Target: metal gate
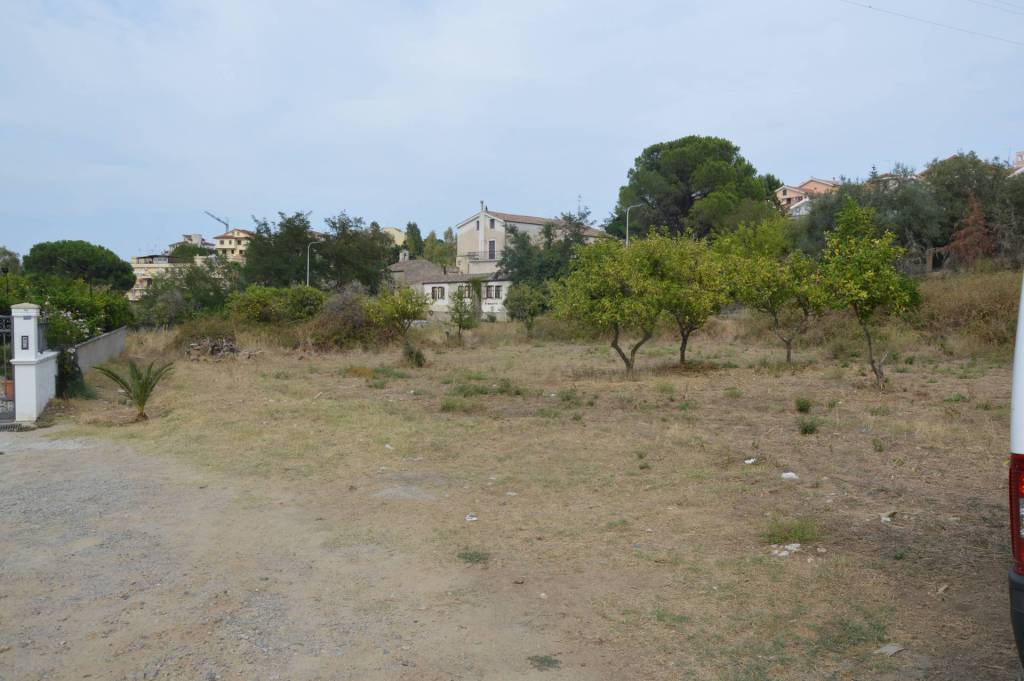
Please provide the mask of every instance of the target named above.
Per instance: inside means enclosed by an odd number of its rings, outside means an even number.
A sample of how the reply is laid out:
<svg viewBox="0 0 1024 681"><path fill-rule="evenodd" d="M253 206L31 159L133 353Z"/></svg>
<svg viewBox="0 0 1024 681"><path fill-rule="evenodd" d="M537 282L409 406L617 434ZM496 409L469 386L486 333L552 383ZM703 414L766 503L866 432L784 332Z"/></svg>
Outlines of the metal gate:
<svg viewBox="0 0 1024 681"><path fill-rule="evenodd" d="M13 367L10 362L13 357L14 352L12 330L12 317L8 315L0 315L0 422L13 421L15 417L14 398L14 376Z"/></svg>

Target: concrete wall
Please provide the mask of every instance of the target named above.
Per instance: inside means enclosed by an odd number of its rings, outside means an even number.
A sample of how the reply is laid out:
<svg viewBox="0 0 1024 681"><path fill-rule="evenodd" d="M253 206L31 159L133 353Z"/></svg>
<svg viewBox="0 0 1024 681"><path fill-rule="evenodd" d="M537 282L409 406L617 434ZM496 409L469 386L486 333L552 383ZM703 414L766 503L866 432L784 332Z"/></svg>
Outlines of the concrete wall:
<svg viewBox="0 0 1024 681"><path fill-rule="evenodd" d="M83 372L118 356L124 352L127 332L127 327L122 327L90 339L76 346L76 352L80 368Z"/></svg>

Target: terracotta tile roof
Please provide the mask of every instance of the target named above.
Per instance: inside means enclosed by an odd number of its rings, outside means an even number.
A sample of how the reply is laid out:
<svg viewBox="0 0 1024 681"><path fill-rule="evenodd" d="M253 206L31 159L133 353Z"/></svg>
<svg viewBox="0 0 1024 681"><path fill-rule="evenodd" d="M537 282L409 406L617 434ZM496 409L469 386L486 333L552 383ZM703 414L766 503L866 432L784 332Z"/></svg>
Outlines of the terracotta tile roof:
<svg viewBox="0 0 1024 681"><path fill-rule="evenodd" d="M539 225L552 224L557 225L561 223L561 220L554 218L549 218L498 212L488 210L487 213L496 217L504 221L509 221L518 223Z"/></svg>
<svg viewBox="0 0 1024 681"><path fill-rule="evenodd" d="M564 224L562 220L558 218L548 218L533 216L505 213L487 210L487 214L492 215L504 221L525 224L542 225L551 224L558 227ZM594 238L609 236L602 230L588 227L583 229L584 236Z"/></svg>
<svg viewBox="0 0 1024 681"><path fill-rule="evenodd" d="M212 237L213 239L232 238L240 238L231 232L235 231L240 232L245 236L251 237L255 236L255 233L251 231L243 229L233 228L231 231L217 236Z"/></svg>

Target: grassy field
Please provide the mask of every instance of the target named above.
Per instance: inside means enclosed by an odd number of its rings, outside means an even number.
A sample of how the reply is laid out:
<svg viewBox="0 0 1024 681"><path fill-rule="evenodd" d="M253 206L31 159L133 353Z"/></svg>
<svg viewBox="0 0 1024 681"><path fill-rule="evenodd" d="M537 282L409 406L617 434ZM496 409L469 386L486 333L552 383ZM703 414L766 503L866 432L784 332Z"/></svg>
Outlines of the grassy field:
<svg viewBox="0 0 1024 681"><path fill-rule="evenodd" d="M332 546L375 541L439 565L478 572L479 597L536 611L536 623L563 646L529 662L569 679L578 660L598 658L614 679L1008 679L1015 669L1004 582L1008 562L1005 487L1010 371L1006 359L954 357L937 349L904 350L890 361L888 391L874 390L854 338L843 347L800 351L795 369L779 365L781 347L744 341L727 320L692 341L693 367L675 368L676 346L669 336L643 349L633 381L604 342L527 341L506 325L484 325L459 349L430 348L425 369L401 368L397 350L322 354L266 348L245 359L182 361L151 403L149 423L129 424L132 413L102 377L89 375L98 399L73 401L56 418L76 423L68 433L129 441L151 454L181 457L220 474L265 481L309 494L340 518ZM173 356L168 335L140 334L132 338L130 355L146 358ZM906 648L892 657L873 652L889 642Z"/></svg>

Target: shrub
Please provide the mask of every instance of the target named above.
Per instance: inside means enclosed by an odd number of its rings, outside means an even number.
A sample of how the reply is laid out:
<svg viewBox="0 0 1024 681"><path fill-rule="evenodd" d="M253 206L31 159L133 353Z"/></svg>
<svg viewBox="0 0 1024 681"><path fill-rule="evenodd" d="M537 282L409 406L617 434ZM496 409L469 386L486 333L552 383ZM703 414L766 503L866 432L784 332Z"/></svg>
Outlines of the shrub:
<svg viewBox="0 0 1024 681"><path fill-rule="evenodd" d="M9 274L4 277L4 284L0 291L0 314L8 314L12 304L28 302L38 304L50 319L47 329L47 341L51 348L58 349L69 347L95 335L132 323L133 317L128 301L119 292L100 289L91 289L84 281L64 279L54 276L35 275L31 277Z"/></svg>
<svg viewBox="0 0 1024 681"><path fill-rule="evenodd" d="M804 397L800 397L795 400L795 406L797 411L801 413L809 413L811 409L812 404L810 400Z"/></svg>
<svg viewBox="0 0 1024 681"><path fill-rule="evenodd" d="M369 315L367 308L369 301L361 285L349 285L338 293L328 298L320 312L310 325L310 341L319 349L344 348L355 345L372 346L382 342L382 334Z"/></svg>
<svg viewBox="0 0 1024 681"><path fill-rule="evenodd" d="M287 289L266 287L261 285L251 285L241 292L232 293L227 300L226 307L230 314L243 321L262 323L275 323L297 321L311 318L320 311L327 297L325 293L311 287L295 286Z"/></svg>
<svg viewBox="0 0 1024 681"><path fill-rule="evenodd" d="M403 345L403 359L408 366L415 368L420 368L424 367L426 363L426 359L422 350L416 347L407 339Z"/></svg>

